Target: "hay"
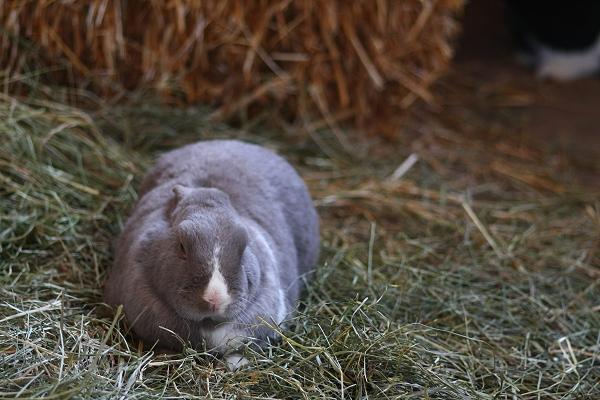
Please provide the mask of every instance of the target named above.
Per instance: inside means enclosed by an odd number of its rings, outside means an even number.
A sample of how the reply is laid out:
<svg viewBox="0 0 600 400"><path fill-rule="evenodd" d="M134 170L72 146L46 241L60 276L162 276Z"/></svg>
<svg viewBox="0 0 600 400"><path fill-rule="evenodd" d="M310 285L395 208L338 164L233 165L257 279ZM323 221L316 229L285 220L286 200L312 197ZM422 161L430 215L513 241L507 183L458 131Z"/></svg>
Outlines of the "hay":
<svg viewBox="0 0 600 400"><path fill-rule="evenodd" d="M572 164L542 149L509 139L515 128L501 112L490 118L488 99L499 99L503 95L489 92L472 97L476 106L460 102L446 88L448 114L416 113L419 117L406 125L416 140L375 149L362 160L314 144L335 141L334 131L318 130L318 141L294 145L260 126L244 134L210 122L211 111L163 108L143 97L139 102L115 107L104 104L90 113L45 98L58 92L37 87L33 98L0 97L0 398L347 398L528 399L599 398L600 390L599 240L600 236L600 197L597 188L577 185ZM239 136L278 149L300 169L316 199L323 226L323 256L315 278L281 344L258 353L248 348L249 368L232 373L204 351L187 349L182 354L160 355L139 346L118 317L101 304L101 285L111 261L111 243L133 203L138 180L156 152L201 138Z"/></svg>
<svg viewBox="0 0 600 400"><path fill-rule="evenodd" d="M455 16L462 8L462 0L388 0L347 2L340 0L265 1L219 0L172 0L161 2L106 0L83 1L25 0L6 0L0 8L0 61L10 74L4 79L14 79L27 71L28 62L55 68L65 62L68 70L55 74L56 79L111 93L142 86L152 86L174 101L199 102L219 106L212 117L240 116L268 106L297 120L321 119L334 129L343 122L389 136L397 135L397 118L418 99L434 102L428 88L445 69L452 54L452 39L456 32Z"/></svg>

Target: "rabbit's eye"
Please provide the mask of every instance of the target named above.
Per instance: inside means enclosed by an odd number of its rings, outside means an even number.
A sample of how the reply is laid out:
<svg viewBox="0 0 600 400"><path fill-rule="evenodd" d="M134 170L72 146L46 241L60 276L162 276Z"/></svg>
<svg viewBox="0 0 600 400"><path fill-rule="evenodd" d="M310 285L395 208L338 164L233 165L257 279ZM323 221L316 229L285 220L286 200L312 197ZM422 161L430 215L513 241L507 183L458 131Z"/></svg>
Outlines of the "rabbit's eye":
<svg viewBox="0 0 600 400"><path fill-rule="evenodd" d="M185 248L182 242L179 242L179 251L181 258L186 258L186 253Z"/></svg>

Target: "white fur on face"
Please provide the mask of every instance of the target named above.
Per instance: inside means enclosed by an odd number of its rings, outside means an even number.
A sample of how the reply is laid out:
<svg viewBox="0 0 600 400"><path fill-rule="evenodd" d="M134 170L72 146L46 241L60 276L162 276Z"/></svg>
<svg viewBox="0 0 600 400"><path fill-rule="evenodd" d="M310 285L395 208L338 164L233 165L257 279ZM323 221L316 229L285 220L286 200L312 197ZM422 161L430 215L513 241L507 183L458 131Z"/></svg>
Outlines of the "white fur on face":
<svg viewBox="0 0 600 400"><path fill-rule="evenodd" d="M227 307L231 302L231 297L228 290L226 282L220 270L219 255L221 250L220 246L216 246L213 252L213 258L212 262L213 266L213 272L208 284L203 295L203 299L209 303L214 304L216 312L220 313L224 312Z"/></svg>

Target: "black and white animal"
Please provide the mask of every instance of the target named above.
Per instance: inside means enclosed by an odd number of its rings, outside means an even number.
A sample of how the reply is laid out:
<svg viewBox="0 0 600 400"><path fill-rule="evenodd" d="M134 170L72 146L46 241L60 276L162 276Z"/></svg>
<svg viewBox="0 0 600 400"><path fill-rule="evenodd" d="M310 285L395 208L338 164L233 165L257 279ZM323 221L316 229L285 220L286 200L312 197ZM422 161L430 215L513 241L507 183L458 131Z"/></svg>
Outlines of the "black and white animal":
<svg viewBox="0 0 600 400"><path fill-rule="evenodd" d="M539 76L560 80L570 80L595 74L600 71L600 0L579 0L570 2L550 0L507 0L515 31L517 42L523 55L522 59L535 67Z"/></svg>
<svg viewBox="0 0 600 400"><path fill-rule="evenodd" d="M294 309L302 286L302 276L310 272L317 261L319 249L319 227L317 214L303 180L283 158L262 147L237 141L214 140L195 143L164 154L146 176L141 184L139 199L118 240L114 264L105 286L105 301L112 306L122 304L126 316L136 335L149 344L157 343L163 348L178 350L182 347L180 338L197 348L206 348L224 356L231 368L242 365L245 361L237 351L248 339L256 344L277 336L268 324L281 324Z"/></svg>

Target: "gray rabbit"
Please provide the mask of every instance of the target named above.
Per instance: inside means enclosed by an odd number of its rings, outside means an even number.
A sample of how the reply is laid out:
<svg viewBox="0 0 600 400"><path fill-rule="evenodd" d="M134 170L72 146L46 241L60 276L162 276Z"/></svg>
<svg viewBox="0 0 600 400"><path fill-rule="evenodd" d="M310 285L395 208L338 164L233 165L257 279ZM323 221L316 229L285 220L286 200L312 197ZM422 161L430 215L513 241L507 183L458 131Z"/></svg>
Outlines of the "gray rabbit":
<svg viewBox="0 0 600 400"><path fill-rule="evenodd" d="M277 336L267 324L280 324L295 307L302 285L302 275L309 273L317 261L319 249L319 230L318 217L304 182L286 160L262 147L233 140L215 140L195 143L163 154L141 183L138 201L118 241L114 264L105 286L105 301L112 306L122 304L129 323L139 338L150 344L158 342L161 347L177 350L183 346L178 337L198 348L206 347L224 356L231 367L238 367L246 361L235 351L246 341L261 342Z"/></svg>

